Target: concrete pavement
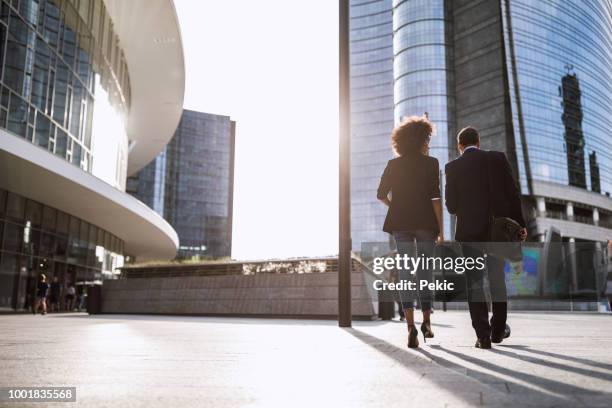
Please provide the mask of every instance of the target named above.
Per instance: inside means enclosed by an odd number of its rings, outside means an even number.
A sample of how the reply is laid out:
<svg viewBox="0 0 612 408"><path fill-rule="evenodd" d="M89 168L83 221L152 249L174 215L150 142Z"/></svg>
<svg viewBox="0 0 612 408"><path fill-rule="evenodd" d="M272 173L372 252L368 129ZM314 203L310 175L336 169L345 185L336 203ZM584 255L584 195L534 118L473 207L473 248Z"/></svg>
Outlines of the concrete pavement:
<svg viewBox="0 0 612 408"><path fill-rule="evenodd" d="M435 338L416 350L407 350L405 324L397 322L355 322L352 329L340 329L331 321L162 316L59 314L43 316L21 315L0 315L0 386L77 386L77 403L55 403L51 406L121 407L364 407L545 406L612 406L612 316L574 313L512 313L509 319L513 331L512 337L491 351L475 349L467 312L437 312L433 316ZM17 403L18 407L42 407L41 403Z"/></svg>

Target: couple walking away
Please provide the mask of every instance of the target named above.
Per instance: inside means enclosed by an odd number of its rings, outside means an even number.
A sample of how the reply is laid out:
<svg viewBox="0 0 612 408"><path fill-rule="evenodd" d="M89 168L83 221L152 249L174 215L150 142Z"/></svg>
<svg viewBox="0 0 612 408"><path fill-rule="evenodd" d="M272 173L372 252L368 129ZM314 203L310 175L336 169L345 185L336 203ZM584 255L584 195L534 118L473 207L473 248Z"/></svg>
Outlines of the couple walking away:
<svg viewBox="0 0 612 408"><path fill-rule="evenodd" d="M382 230L393 235L399 254L410 256L433 256L436 243L444 242L439 170L438 159L428 156L430 139L433 133L433 125L426 116L405 118L393 131L391 137L392 147L398 157L389 161L382 176L376 197L389 207ZM476 243L483 243L489 240L491 215L510 218L520 225L519 240L526 240L527 234L521 209L520 198L509 164L504 154L500 152L480 150L479 132L470 126L458 132L457 143L460 156L446 165L445 202L448 211L456 216L456 230L455 239L461 243L463 256L476 257L483 256L484 248ZM504 272L504 259L487 253L485 270L473 269L465 273L467 282L469 311L477 339L476 348L491 349L491 342L499 343L510 335L510 327L506 324L507 312L507 303ZM427 289L399 292L408 328L408 348L419 347L418 332L414 320L414 302L418 296L423 316L421 327L424 339L434 337L430 318L432 307L433 293ZM414 275L405 270L400 270L400 279L409 281L422 280L432 281L432 271L419 268ZM492 319L488 319L488 308L483 286L485 271L489 276L492 304Z"/></svg>

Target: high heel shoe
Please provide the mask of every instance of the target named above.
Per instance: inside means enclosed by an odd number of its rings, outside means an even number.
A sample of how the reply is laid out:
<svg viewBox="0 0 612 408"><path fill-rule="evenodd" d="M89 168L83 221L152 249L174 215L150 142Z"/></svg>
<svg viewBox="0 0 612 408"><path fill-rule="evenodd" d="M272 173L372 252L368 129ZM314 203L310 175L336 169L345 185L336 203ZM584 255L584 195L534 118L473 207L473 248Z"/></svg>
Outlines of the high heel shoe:
<svg viewBox="0 0 612 408"><path fill-rule="evenodd" d="M408 342L407 344L408 348L416 348L419 346L418 335L418 330L413 326L409 326L409 331Z"/></svg>
<svg viewBox="0 0 612 408"><path fill-rule="evenodd" d="M421 323L421 330L423 334L425 343L427 338L433 338L434 336L434 334L431 328L431 325L429 321L428 321Z"/></svg>

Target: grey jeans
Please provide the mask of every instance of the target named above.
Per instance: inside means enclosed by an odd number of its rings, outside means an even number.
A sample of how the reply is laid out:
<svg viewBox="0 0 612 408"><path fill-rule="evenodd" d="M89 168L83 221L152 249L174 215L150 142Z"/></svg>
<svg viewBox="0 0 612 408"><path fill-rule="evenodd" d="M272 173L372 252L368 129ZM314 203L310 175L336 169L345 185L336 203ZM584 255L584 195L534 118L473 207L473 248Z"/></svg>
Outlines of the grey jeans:
<svg viewBox="0 0 612 408"><path fill-rule="evenodd" d="M393 236L396 242L397 250L398 254L413 257L418 257L422 255L429 257L434 255L436 233L434 231L422 230L415 230L411 231L394 231ZM399 271L399 277L401 281L408 281L415 282L416 290L403 290L399 291L400 298L404 310L414 309L414 301L418 298L422 311L431 310L432 306L433 296L432 291L427 288L423 290L419 289L419 281L424 280L432 283L432 271L427 269L419 268L414 274L404 269Z"/></svg>

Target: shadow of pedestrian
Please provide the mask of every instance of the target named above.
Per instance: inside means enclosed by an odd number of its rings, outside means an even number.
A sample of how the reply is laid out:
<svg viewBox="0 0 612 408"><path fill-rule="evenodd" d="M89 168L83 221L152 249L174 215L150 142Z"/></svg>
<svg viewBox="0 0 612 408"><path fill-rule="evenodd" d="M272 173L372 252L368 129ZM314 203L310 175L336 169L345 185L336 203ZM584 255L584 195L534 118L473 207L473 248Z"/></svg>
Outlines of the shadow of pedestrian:
<svg viewBox="0 0 612 408"><path fill-rule="evenodd" d="M518 345L506 345L502 344L498 346L497 345L497 349L516 349L527 352L540 355L556 358L568 361L575 362L583 364L608 370L612 373L612 364L608 364L579 357L568 355L555 353L532 348L528 346Z"/></svg>
<svg viewBox="0 0 612 408"><path fill-rule="evenodd" d="M492 352L512 358L547 367L552 367L557 369L579 374L590 377L612 382L612 372L606 373L568 365L558 363L550 360L546 360L536 357L523 355L513 352L501 349L502 348L493 348Z"/></svg>
<svg viewBox="0 0 612 408"><path fill-rule="evenodd" d="M521 371L512 370L506 367L486 361L486 360L478 358L445 348L439 345L433 345L431 349L439 350L455 357L491 371L501 374L526 383L534 385L551 393L562 395L572 395L581 394L600 395L601 393L575 385L550 379L550 378ZM490 350L495 354L495 349Z"/></svg>
<svg viewBox="0 0 612 408"><path fill-rule="evenodd" d="M535 384L544 389L546 392L526 386L518 382L512 381L463 365L427 351L427 346L411 350L400 348L382 339L373 336L354 328L347 328L345 331L364 343L391 358L408 369L416 370L410 358L416 352L431 361L462 376L466 376L476 381L474 392L482 391L482 387L488 387L492 390L504 394L508 399L508 403L512 403L516 406L574 406L579 403L568 393L574 392L591 393L592 391L575 386L565 389L568 385L533 375L528 375L505 368L497 367L493 364L439 347L431 346L460 358L490 370L499 372L509 377ZM443 379L437 380L434 374L427 379L439 387L447 390L454 395L461 397L464 393L458 393L454 382ZM504 392L493 385L507 384ZM474 402L466 399L466 403L472 404Z"/></svg>

